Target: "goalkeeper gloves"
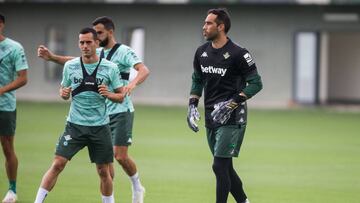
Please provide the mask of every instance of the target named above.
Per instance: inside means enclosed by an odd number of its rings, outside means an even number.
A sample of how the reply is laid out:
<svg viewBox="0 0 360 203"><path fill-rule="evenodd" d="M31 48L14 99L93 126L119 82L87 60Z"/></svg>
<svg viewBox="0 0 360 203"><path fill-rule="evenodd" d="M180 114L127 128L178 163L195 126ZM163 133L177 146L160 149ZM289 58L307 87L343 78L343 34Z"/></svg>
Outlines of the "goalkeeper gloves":
<svg viewBox="0 0 360 203"><path fill-rule="evenodd" d="M200 120L200 115L197 108L199 100L200 99L194 98L190 98L189 101L188 113L187 117L187 121L189 128L195 132L198 132L199 130L198 126L195 122Z"/></svg>
<svg viewBox="0 0 360 203"><path fill-rule="evenodd" d="M241 103L245 101L246 101L246 96L245 96L237 94L234 97L226 101L222 102L220 102L214 105L214 109L211 114L212 117L214 122L222 124L225 124L230 118L232 113L239 105Z"/></svg>

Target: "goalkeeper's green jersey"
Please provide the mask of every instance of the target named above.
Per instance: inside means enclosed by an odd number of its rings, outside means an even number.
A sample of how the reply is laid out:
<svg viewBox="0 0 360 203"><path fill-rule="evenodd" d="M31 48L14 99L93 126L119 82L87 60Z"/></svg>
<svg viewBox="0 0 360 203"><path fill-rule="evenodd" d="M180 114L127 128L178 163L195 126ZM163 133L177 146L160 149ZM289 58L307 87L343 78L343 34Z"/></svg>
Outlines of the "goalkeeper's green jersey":
<svg viewBox="0 0 360 203"><path fill-rule="evenodd" d="M25 54L24 50L21 44L9 38L5 38L4 40L0 42L0 88L10 83L15 80L17 76L17 72L23 70L28 69L28 65ZM13 91L7 92L0 96L0 111L14 111L16 108L16 103L15 90Z"/></svg>
<svg viewBox="0 0 360 203"><path fill-rule="evenodd" d="M201 96L204 89L205 117L206 127L211 128L220 126L220 124L214 123L211 116L215 104L231 99L235 94L239 94L242 90L249 98L261 90L257 88L250 88L251 92L247 86L247 82L253 78L259 86L262 86L254 60L248 51L228 39L228 42L222 47L218 49L213 48L211 42L207 42L198 48L195 54L193 63L194 71L192 78L192 82L191 94ZM246 114L247 116L246 101L242 105L233 112L230 119L225 125L246 124Z"/></svg>
<svg viewBox="0 0 360 203"><path fill-rule="evenodd" d="M103 57L106 58L117 65L118 71L119 71L121 80L125 87L129 83L129 79L130 69L135 65L139 63L141 63L141 61L135 53L131 48L125 45L121 44L112 55L110 58L108 56L111 50L112 49L107 49L99 48L97 49L97 53L100 57L101 55L101 51L104 50L104 54ZM108 114L110 115L114 114L128 111L132 112L134 111L134 107L130 96L126 96L123 102L121 103L115 103L109 100L107 100Z"/></svg>
<svg viewBox="0 0 360 203"><path fill-rule="evenodd" d="M81 92L72 97L70 109L67 119L67 121L76 124L86 126L98 126L105 125L109 123L109 118L105 101L106 99L101 95L97 92L93 91L81 91ZM97 66L98 66L96 75L94 79L97 85L104 84L108 86L109 88L114 89L120 88L123 85L118 76L119 75L117 65L105 59L101 59L100 65L98 60L98 62L91 64L84 64L84 68L89 75L93 73ZM63 78L61 84L64 87L71 87L73 92L77 89L85 78L84 77L80 59L81 58L77 57L65 63L63 71Z"/></svg>

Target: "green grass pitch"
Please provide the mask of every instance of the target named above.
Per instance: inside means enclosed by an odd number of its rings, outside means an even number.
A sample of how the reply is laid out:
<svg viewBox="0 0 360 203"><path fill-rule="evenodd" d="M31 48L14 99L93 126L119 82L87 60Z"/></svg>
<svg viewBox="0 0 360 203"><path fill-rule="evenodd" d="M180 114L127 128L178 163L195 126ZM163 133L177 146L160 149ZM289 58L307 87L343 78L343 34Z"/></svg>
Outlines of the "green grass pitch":
<svg viewBox="0 0 360 203"><path fill-rule="evenodd" d="M245 185L245 189L252 203L302 203L306 202L317 203L356 203L360 201L360 113L342 113L332 110L318 109L296 110L256 110L250 109L248 126L240 157L234 160L234 164ZM196 134L189 130L186 123L186 107L169 107L137 106L135 115L134 144L130 149L130 154L136 161L142 181L147 190L145 203L208 203L215 202L215 179L211 168L212 158L206 142L204 126L202 119L200 132ZM18 187L19 203L33 203L42 176L51 163L56 142L63 130L68 109L68 104L50 103L37 103L19 102L18 107L18 124L16 138L16 147L19 160ZM70 202L93 203L101 202L98 181L95 166L90 162L85 148L69 163L59 178L54 190L47 196L46 203L65 203ZM131 191L129 179L116 163L116 175L114 184L116 203L131 203ZM4 157L0 154L0 199L5 194L8 186L4 168ZM230 194L229 203L235 202Z"/></svg>

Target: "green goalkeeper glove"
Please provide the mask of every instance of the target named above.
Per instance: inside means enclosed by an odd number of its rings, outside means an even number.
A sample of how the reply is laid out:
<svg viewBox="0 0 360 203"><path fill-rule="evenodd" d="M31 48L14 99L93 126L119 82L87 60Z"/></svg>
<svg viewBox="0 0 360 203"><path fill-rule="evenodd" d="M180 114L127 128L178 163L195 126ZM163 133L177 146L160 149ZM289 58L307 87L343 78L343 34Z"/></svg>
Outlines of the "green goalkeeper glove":
<svg viewBox="0 0 360 203"><path fill-rule="evenodd" d="M187 117L187 121L189 128L195 132L198 132L199 130L198 126L196 122L200 120L200 115L197 108L199 100L200 99L194 98L190 98L189 101L188 113Z"/></svg>
<svg viewBox="0 0 360 203"><path fill-rule="evenodd" d="M237 94L234 97L226 101L222 102L220 102L214 105L214 109L211 114L212 117L214 122L222 124L225 124L230 118L232 113L239 105L241 103L245 101L246 101L246 96L245 96Z"/></svg>

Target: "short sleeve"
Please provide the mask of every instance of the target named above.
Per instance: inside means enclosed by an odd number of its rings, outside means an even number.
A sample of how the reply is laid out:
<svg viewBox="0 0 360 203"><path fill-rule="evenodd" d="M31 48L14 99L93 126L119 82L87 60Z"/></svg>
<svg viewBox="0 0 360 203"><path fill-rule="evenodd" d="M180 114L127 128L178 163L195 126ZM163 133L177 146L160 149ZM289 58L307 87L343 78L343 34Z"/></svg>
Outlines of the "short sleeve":
<svg viewBox="0 0 360 203"><path fill-rule="evenodd" d="M142 62L133 50L129 47L126 50L126 54L124 56L124 60L123 60L126 66L132 67L137 64Z"/></svg>
<svg viewBox="0 0 360 203"><path fill-rule="evenodd" d="M28 69L28 65L27 60L25 54L25 52L22 46L21 46L16 49L15 49L13 54L15 67L16 71L18 71Z"/></svg>
<svg viewBox="0 0 360 203"><path fill-rule="evenodd" d="M257 74L257 68L254 60L251 54L245 49L241 52L240 51L240 55L238 58L238 64L241 70L240 70L243 76L246 78L249 76L256 74Z"/></svg>

